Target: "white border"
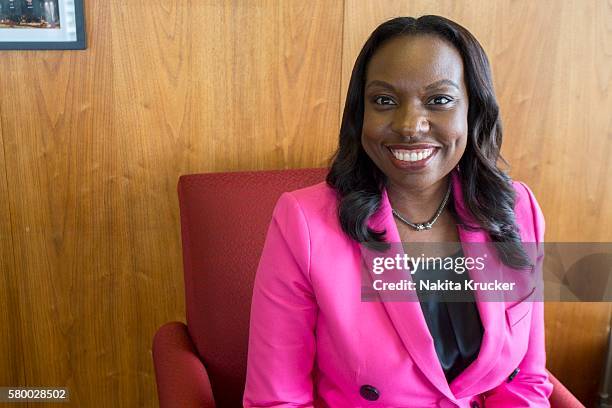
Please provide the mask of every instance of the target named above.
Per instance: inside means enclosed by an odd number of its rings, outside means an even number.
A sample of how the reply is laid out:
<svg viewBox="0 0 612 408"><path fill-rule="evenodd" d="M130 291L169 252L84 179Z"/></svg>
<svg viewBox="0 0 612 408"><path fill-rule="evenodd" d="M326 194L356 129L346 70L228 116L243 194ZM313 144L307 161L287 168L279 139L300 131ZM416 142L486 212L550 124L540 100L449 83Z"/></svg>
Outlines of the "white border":
<svg viewBox="0 0 612 408"><path fill-rule="evenodd" d="M56 29L16 28L18 29L8 28L0 28L0 42L70 42L68 41L77 42L75 6L74 0L58 0L60 19L60 28Z"/></svg>

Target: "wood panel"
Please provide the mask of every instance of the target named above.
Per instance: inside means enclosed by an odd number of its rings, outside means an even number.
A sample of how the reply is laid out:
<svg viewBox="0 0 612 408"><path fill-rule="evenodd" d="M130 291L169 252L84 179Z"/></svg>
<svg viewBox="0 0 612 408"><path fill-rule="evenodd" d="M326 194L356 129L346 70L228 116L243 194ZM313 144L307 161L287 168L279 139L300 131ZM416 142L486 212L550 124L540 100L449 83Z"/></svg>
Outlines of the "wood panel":
<svg viewBox="0 0 612 408"><path fill-rule="evenodd" d="M11 225L11 213L9 205L9 192L7 183L6 164L4 149L4 138L2 130L2 122L0 119L0 215L0 273L0 321L4 326L0 333L0 350L3 350L3 357L0 364L0 385L26 386L24 370L23 335L22 329L24 320L20 306L19 295L18 277L14 255L13 235ZM0 118L3 116L0 108ZM27 407L25 403L19 405Z"/></svg>
<svg viewBox="0 0 612 408"><path fill-rule="evenodd" d="M342 31L342 4L334 1L300 2L265 1L249 2L118 1L87 3L89 49L81 52L26 52L2 53L0 84L6 97L0 100L6 173L0 184L9 194L1 204L12 216L12 245L9 225L2 224L2 255L15 252L14 262L7 256L0 288L12 296L5 300L14 330L12 337L1 337L0 344L16 352L14 359L0 363L8 384L69 386L72 391L72 406L86 407L157 406L157 399L150 348L154 331L165 322L184 319L183 285L176 183L180 174L228 170L322 166L337 142Z"/></svg>
<svg viewBox="0 0 612 408"><path fill-rule="evenodd" d="M15 268L8 272L17 283L17 301L23 317L21 323L25 380L28 386L65 386L71 388L72 406L95 406L102 396L113 396L112 378L116 376L111 345L120 332L112 333L112 308L118 279L112 276L112 237L108 215L110 208L106 168L110 166L109 157L111 65L109 61L110 44L103 39L109 34L110 20L108 3L96 2L88 5L87 17L95 16L96 23L88 26L92 48L84 52L4 52L0 61L1 70L0 85L5 96L0 101L10 206L15 253Z"/></svg>
<svg viewBox="0 0 612 408"><path fill-rule="evenodd" d="M390 1L366 2L347 0L345 9L342 75L342 97L344 101L353 64L367 37L380 23L397 16L416 16L434 14L445 16L468 28L482 44L490 59L504 124L503 156L511 163L511 177L525 182L533 189L547 220L547 241L612 241L612 207L610 203L612 191L612 168L609 158L612 154L612 122L609 113L612 102L612 6L609 1L561 2L550 0L536 2L486 1ZM546 303L546 331L549 369L554 373L587 404L594 400L607 343L610 317L610 304ZM580 326L569 326L580 320Z"/></svg>
<svg viewBox="0 0 612 408"><path fill-rule="evenodd" d="M549 370L555 374L559 380L565 384L575 392L587 406L595 406L596 396L600 386L600 381L606 361L606 357L611 308L609 303L572 303L550 302L545 304L546 334L547 364Z"/></svg>

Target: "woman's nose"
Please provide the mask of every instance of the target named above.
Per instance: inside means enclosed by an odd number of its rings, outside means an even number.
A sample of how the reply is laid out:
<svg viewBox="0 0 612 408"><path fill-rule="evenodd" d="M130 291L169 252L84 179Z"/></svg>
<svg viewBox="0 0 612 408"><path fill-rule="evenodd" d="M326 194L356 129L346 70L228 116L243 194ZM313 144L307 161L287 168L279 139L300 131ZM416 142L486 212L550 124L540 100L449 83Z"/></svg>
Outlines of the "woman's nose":
<svg viewBox="0 0 612 408"><path fill-rule="evenodd" d="M398 109L394 119L393 130L397 133L403 136L415 136L429 132L430 126L425 112L416 108L405 108L403 109Z"/></svg>

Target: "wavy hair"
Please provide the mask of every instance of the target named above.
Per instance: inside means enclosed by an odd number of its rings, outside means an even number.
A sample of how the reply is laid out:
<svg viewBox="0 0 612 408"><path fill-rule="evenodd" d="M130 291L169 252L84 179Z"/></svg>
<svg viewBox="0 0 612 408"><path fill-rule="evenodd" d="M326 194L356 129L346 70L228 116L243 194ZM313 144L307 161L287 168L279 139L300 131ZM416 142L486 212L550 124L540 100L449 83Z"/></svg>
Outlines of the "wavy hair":
<svg viewBox="0 0 612 408"><path fill-rule="evenodd" d="M326 178L327 184L339 194L338 216L343 231L355 241L377 245L383 243L386 231L376 231L369 228L366 221L378 210L381 203L383 189L387 182L385 174L377 167L364 150L361 143L364 109L364 91L367 65L374 54L382 44L397 36L434 35L453 45L459 52L463 61L465 79L469 97L468 122L468 138L465 152L459 162L463 198L467 208L479 225L464 225L468 229L484 229L490 236L503 263L513 268L523 268L533 265L522 245L514 211L515 193L510 177L497 166L498 159L507 164L500 154L502 139L502 127L498 104L494 92L489 61L482 47L469 31L451 20L436 15L428 15L418 18L400 17L384 22L373 31L358 56L351 74L341 125L338 148L331 160L330 170ZM451 200L449 209L457 220L457 214Z"/></svg>

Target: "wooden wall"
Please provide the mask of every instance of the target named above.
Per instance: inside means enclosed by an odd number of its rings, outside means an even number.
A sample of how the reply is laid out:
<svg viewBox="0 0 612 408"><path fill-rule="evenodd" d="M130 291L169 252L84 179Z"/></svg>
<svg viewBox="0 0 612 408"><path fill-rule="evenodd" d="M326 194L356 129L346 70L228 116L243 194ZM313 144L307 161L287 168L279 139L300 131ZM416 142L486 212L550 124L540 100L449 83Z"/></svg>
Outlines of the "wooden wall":
<svg viewBox="0 0 612 408"><path fill-rule="evenodd" d="M491 59L505 126L504 154L513 166L511 175L531 185L548 219L548 241L612 241L612 225L611 108L612 104L612 4L604 0L586 2L442 1L253 1L215 2L171 0L133 1L86 1L88 51L0 52L0 283L0 350L0 385L69 386L74 407L146 407L158 405L150 349L155 328L170 320L185 320L176 182L179 175L198 172L323 166L335 147L348 80L354 59L368 34L383 20L398 15L441 14L460 22L479 38ZM610 318L610 304L546 304L548 367L586 402L591 400L596 390Z"/></svg>

